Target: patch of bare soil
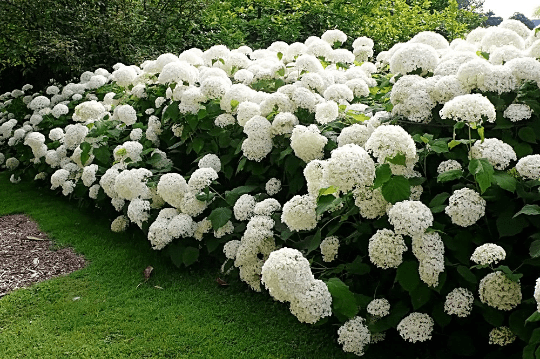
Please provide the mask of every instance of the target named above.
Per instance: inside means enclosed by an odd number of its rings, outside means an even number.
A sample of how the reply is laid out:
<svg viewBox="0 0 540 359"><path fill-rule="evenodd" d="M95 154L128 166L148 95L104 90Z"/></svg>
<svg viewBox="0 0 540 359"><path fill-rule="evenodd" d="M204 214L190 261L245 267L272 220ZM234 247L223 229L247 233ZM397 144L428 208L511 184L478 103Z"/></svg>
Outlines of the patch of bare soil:
<svg viewBox="0 0 540 359"><path fill-rule="evenodd" d="M72 248L64 248L57 250L52 250L53 242L48 239L46 234L40 231L36 222L23 214L0 217L0 298L15 289L20 288L58 276L68 274L85 266L85 259L74 252Z"/></svg>

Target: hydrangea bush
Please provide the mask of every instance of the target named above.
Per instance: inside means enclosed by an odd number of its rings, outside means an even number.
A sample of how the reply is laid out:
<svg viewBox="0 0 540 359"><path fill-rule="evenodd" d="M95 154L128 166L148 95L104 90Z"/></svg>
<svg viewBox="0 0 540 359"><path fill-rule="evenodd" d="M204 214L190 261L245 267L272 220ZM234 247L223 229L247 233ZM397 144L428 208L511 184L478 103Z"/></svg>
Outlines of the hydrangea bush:
<svg viewBox="0 0 540 359"><path fill-rule="evenodd" d="M191 49L176 55L168 53L138 66L117 64L113 69L82 73L80 82L33 93L31 84L0 96L0 162L15 183L24 178L37 181L59 193L111 213L111 230L118 232L135 225L146 233L151 248L164 251L176 266L188 266L205 257L218 258L226 275L237 276L254 291L265 291L276 300L286 303L299 321L316 325L337 324L337 341L346 352L429 357L486 356L495 358L522 353L524 358L533 358L540 342L540 278L539 194L540 182L540 34L512 19L490 29L480 28L450 43L437 33L421 32L408 42L398 44L369 62L374 41L364 37L352 40L352 51L346 48L347 35L335 29L301 43L274 42L268 49L213 47L207 50Z"/></svg>

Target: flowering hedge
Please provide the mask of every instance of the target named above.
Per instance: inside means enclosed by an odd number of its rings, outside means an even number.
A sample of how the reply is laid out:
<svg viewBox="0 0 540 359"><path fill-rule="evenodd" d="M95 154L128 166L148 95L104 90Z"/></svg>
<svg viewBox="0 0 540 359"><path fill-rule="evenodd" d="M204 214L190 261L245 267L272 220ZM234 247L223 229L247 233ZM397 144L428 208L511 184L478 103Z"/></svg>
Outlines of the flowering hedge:
<svg viewBox="0 0 540 359"><path fill-rule="evenodd" d="M176 55L164 54L139 66L115 65L112 74L103 68L82 74L80 83L48 87L44 94L31 93L31 86L2 95L0 158L14 183L23 178L40 180L62 194L117 213L110 229L123 232L131 224L143 229L153 249L165 251L177 266L188 266L207 255L222 260L222 272L237 276L255 291L267 291L274 299L288 304L292 313L302 322L319 325L327 322L339 325L337 341L346 352L431 357L487 355L493 358L523 352L524 358L533 358L540 342L539 288L540 244L536 215L540 214L540 153L537 142L540 138L540 35L512 19L495 28L474 30L465 38L449 42L436 33L424 32L379 54L372 64L373 41L363 36L354 40L351 51L341 47L348 39L340 30L330 30L303 43L276 42L266 49L213 47L206 51L191 49Z"/></svg>

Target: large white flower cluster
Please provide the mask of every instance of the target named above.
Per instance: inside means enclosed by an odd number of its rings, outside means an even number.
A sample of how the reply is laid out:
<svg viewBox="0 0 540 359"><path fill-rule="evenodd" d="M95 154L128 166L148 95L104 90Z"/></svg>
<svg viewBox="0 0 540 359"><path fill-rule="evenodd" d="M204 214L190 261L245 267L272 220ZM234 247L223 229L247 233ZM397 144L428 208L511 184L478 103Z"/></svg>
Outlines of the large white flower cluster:
<svg viewBox="0 0 540 359"><path fill-rule="evenodd" d="M384 298L379 298L381 299L375 299L371 301L368 305L366 309L368 313L376 317L380 318L389 315L391 306L388 300Z"/></svg>
<svg viewBox="0 0 540 359"><path fill-rule="evenodd" d="M397 327L398 332L403 339L413 343L418 342L422 342L431 339L434 325L434 321L428 314L416 312L413 312L401 320Z"/></svg>
<svg viewBox="0 0 540 359"><path fill-rule="evenodd" d="M484 158L496 169L501 170L505 170L509 165L511 161L515 161L517 158L515 151L510 145L496 138L487 138L482 141L477 140L471 148L471 158L477 159Z"/></svg>
<svg viewBox="0 0 540 359"><path fill-rule="evenodd" d="M465 317L469 316L472 310L472 306L474 299L473 293L467 289L459 287L461 288L456 288L449 293L446 297L444 305L444 310L447 314L451 315L455 315L459 317Z"/></svg>
<svg viewBox="0 0 540 359"><path fill-rule="evenodd" d="M284 204L281 219L281 221L287 225L291 231L309 230L315 228L317 224L316 203L316 197L309 195L296 195Z"/></svg>
<svg viewBox="0 0 540 359"><path fill-rule="evenodd" d="M330 160L328 159L323 176L325 181L328 185L337 187L341 192L350 192L354 187L371 186L375 177L375 166L374 162L367 152L361 147L355 144L347 144L332 151Z"/></svg>
<svg viewBox="0 0 540 359"><path fill-rule="evenodd" d="M328 141L326 137L320 134L320 130L314 124L308 126L298 125L294 127L290 140L291 140L291 147L294 151L295 155L307 163L316 159L322 159L324 155L324 148Z"/></svg>
<svg viewBox="0 0 540 359"><path fill-rule="evenodd" d="M342 345L345 352L351 352L358 356L364 355L365 346L371 343L371 334L366 324L364 318L357 316L342 324L338 331L338 343Z"/></svg>
<svg viewBox="0 0 540 359"><path fill-rule="evenodd" d="M403 262L403 253L408 249L401 235L395 233L388 229L380 229L369 239L368 252L371 262L378 267L383 269L396 268Z"/></svg>
<svg viewBox="0 0 540 359"><path fill-rule="evenodd" d="M402 175L409 172L417 161L416 146L410 134L405 131L402 127L394 125L387 125L377 127L365 144L365 149L375 157L378 163L389 163L393 174L398 175ZM393 158L398 155L405 155L405 166L388 162L387 158Z"/></svg>
<svg viewBox="0 0 540 359"><path fill-rule="evenodd" d="M517 163L515 167L519 174L521 176L527 179L537 180L540 179L540 154L535 154L533 155L528 155L520 159Z"/></svg>
<svg viewBox="0 0 540 359"><path fill-rule="evenodd" d="M474 190L468 188L464 188L454 191L449 198L449 203L444 212L449 216L454 224L463 227L467 227L472 225L478 221L485 213L486 201Z"/></svg>
<svg viewBox="0 0 540 359"><path fill-rule="evenodd" d="M477 264L484 265L488 265L495 264L502 260L506 259L506 252L502 247L492 243L486 243L476 248L471 256L471 260Z"/></svg>
<svg viewBox="0 0 540 359"><path fill-rule="evenodd" d="M412 239L412 250L419 262L419 271L420 279L429 286L436 287L439 283L439 274L445 271L444 262L444 244L440 236L436 231L431 233L425 233L421 235L414 236Z"/></svg>
<svg viewBox="0 0 540 359"><path fill-rule="evenodd" d="M495 122L496 114L494 105L489 100L489 99L480 94L467 94L465 95L458 96L445 103L443 107L440 111L441 118L446 119L452 119L458 122L465 122L467 125L472 126L481 125L484 121L493 123Z"/></svg>
<svg viewBox="0 0 540 359"><path fill-rule="evenodd" d="M403 235L416 236L422 235L433 223L433 215L428 207L420 201L414 201L406 200L404 201L398 202L388 211L388 218L391 225L393 225L395 233Z"/></svg>
<svg viewBox="0 0 540 359"><path fill-rule="evenodd" d="M515 282L506 277L504 273L500 271L496 271L487 275L480 281L479 288L479 297L482 302L494 308L507 311L511 310L521 303L522 297L521 287L519 282Z"/></svg>

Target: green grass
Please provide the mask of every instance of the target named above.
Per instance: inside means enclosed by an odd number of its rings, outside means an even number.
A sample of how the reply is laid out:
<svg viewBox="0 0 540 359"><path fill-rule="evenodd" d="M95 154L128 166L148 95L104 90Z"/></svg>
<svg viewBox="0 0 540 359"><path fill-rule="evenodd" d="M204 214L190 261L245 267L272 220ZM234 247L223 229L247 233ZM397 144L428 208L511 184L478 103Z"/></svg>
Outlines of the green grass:
<svg viewBox="0 0 540 359"><path fill-rule="evenodd" d="M38 222L40 229L48 233L58 246L71 246L89 261L88 267L66 276L53 279L14 292L0 299L0 358L342 358L351 357L342 351L336 340L337 326L316 327L301 323L289 312L286 304L273 301L269 296L252 292L242 283L234 283L227 288L216 285L217 265L207 270L201 266L190 269L177 269L158 252L152 251L148 242L140 231L117 234L110 231L110 221L89 210L79 210L75 204L46 190L40 190L27 183L11 184L3 172L0 176L0 215L25 213ZM143 280L142 271L149 265L154 266L154 273L148 282L138 286Z"/></svg>

